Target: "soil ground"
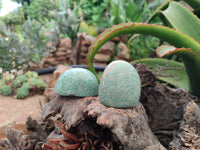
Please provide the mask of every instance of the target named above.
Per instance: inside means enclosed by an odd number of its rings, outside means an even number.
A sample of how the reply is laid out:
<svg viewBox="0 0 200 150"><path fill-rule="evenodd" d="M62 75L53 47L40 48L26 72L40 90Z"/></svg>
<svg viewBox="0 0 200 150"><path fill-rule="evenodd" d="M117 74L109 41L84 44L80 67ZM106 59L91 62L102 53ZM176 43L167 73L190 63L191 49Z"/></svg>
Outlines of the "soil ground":
<svg viewBox="0 0 200 150"><path fill-rule="evenodd" d="M27 117L31 116L33 119L40 120L41 118L41 107L45 105L48 101L46 99L43 95L36 95L28 97L24 99L16 99L15 97L7 96L1 96L0 94L0 140L5 137L5 129L7 125L11 126L16 129L20 130L24 130L25 133L29 133L28 132L26 128L26 121ZM52 75L44 75L39 77L43 78L47 83L50 80L51 76Z"/></svg>

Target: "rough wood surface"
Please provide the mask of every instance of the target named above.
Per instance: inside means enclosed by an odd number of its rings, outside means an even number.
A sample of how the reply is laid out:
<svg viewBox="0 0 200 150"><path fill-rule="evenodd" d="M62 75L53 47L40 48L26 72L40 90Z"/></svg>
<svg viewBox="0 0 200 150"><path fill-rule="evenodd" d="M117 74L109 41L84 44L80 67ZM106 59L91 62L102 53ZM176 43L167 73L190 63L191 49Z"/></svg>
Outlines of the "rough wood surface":
<svg viewBox="0 0 200 150"><path fill-rule="evenodd" d="M43 143L47 141L47 136L54 130L54 126L50 125L51 124L50 121L51 118L45 122L41 123L37 122L39 121L34 120L30 117L28 117L26 122L28 131L32 131L29 135L25 135L23 130L16 130L10 127L7 127L5 131L7 138L2 139L0 142L0 148L2 147L7 149L8 150L41 150L42 148Z"/></svg>
<svg viewBox="0 0 200 150"><path fill-rule="evenodd" d="M158 82L155 82L155 76L144 66L140 65L136 67L139 73L142 83L142 85L147 85L142 88L142 91L140 101L143 105L145 109L148 116L149 121L148 123L152 131L158 138L161 143L167 148L168 148L169 143L173 140L174 136L176 133L183 118L183 112L184 105L193 100L196 102L198 101L198 98L191 95L187 92L182 89L169 88L169 87L163 84L159 84Z"/></svg>
<svg viewBox="0 0 200 150"><path fill-rule="evenodd" d="M82 98L72 98L62 97L58 96L50 101L43 109L42 118L46 119L53 114L60 112L63 117L61 118L65 124L66 131L68 131L72 128L79 125L83 120L90 119L95 119L97 124L105 128L107 128L116 136L115 138L119 139L123 146L123 149L132 150L137 150L150 149L151 146L153 146L157 149L164 150L165 148L161 145L157 139L153 134L150 129L147 123L148 119L142 104L138 104L136 107L127 109L117 109L106 107L99 103L98 97ZM89 125L85 125L85 128L91 129ZM84 129L79 129L80 131Z"/></svg>
<svg viewBox="0 0 200 150"><path fill-rule="evenodd" d="M5 133L6 131L7 138L2 139L0 142L0 146L5 148L9 150L21 150L21 148L24 148L24 150L27 150L25 149L29 150L27 148L31 148L28 146L27 147L28 135L24 135L24 131L22 130L17 130L10 128L12 127L7 127Z"/></svg>
<svg viewBox="0 0 200 150"><path fill-rule="evenodd" d="M170 150L179 150L177 149L184 150L199 150L200 148L200 109L197 104L193 101L191 101L185 106L184 110L184 114L183 116L184 118L181 123L179 128L178 132L173 140L170 144Z"/></svg>
<svg viewBox="0 0 200 150"><path fill-rule="evenodd" d="M142 95L141 102L144 106L148 115L149 120L149 124L152 131L158 138L165 147L168 147L169 142L172 141L173 137L176 133L181 122L183 117L183 106L187 103L193 99L195 100L197 99L189 95L184 91L182 89L178 89L174 90L167 87L161 84L156 84L154 88L148 88L144 90L143 91Z"/></svg>

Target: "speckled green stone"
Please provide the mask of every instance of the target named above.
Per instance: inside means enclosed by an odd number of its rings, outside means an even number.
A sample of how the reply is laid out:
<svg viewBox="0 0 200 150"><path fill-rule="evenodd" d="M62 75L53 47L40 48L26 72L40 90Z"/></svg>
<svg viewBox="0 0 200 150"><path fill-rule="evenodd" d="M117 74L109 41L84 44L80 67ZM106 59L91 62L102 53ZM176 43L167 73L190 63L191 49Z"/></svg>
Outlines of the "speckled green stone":
<svg viewBox="0 0 200 150"><path fill-rule="evenodd" d="M140 97L141 87L140 78L135 68L129 63L125 61L119 60L110 63L106 68L102 76L99 88L99 99L102 104L109 107L122 108L126 108L133 107L138 104Z"/></svg>
<svg viewBox="0 0 200 150"><path fill-rule="evenodd" d="M81 68L74 68L64 72L58 79L55 86L55 93L64 96L74 96L81 97L96 96L98 93L98 82L96 78L93 73L92 74L89 70Z"/></svg>

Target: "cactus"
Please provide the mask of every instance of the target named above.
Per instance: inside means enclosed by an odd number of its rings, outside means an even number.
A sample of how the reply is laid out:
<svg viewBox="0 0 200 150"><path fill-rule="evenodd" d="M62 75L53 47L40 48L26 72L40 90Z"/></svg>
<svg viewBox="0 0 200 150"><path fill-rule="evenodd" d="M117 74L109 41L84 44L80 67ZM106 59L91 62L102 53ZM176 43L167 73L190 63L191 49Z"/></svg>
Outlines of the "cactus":
<svg viewBox="0 0 200 150"><path fill-rule="evenodd" d="M17 94L16 92L17 99L22 99L28 96L29 96L29 90L25 88L21 88L23 87L17 89Z"/></svg>
<svg viewBox="0 0 200 150"><path fill-rule="evenodd" d="M3 85L0 90L2 96L3 95L7 96L11 95L12 91L11 87L7 85Z"/></svg>

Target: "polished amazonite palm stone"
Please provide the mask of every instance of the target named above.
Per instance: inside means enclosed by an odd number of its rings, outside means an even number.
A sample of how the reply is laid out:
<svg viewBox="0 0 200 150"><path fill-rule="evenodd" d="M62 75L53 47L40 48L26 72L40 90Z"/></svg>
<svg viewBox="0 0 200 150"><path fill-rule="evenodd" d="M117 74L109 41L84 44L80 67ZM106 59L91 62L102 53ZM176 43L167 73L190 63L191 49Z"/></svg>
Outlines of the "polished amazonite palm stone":
<svg viewBox="0 0 200 150"><path fill-rule="evenodd" d="M141 89L141 85L140 78L137 71L136 70L131 64L125 61L121 60L117 60L110 63L106 68L102 76L99 88L99 99L102 104L109 107L122 108L126 108L133 107L138 104L140 97Z"/></svg>
<svg viewBox="0 0 200 150"><path fill-rule="evenodd" d="M64 72L58 79L56 83L54 91L56 92L54 93L64 96L72 96L83 97L94 96L98 95L98 82L96 78L93 73L92 74L89 70L81 68L74 68Z"/></svg>

